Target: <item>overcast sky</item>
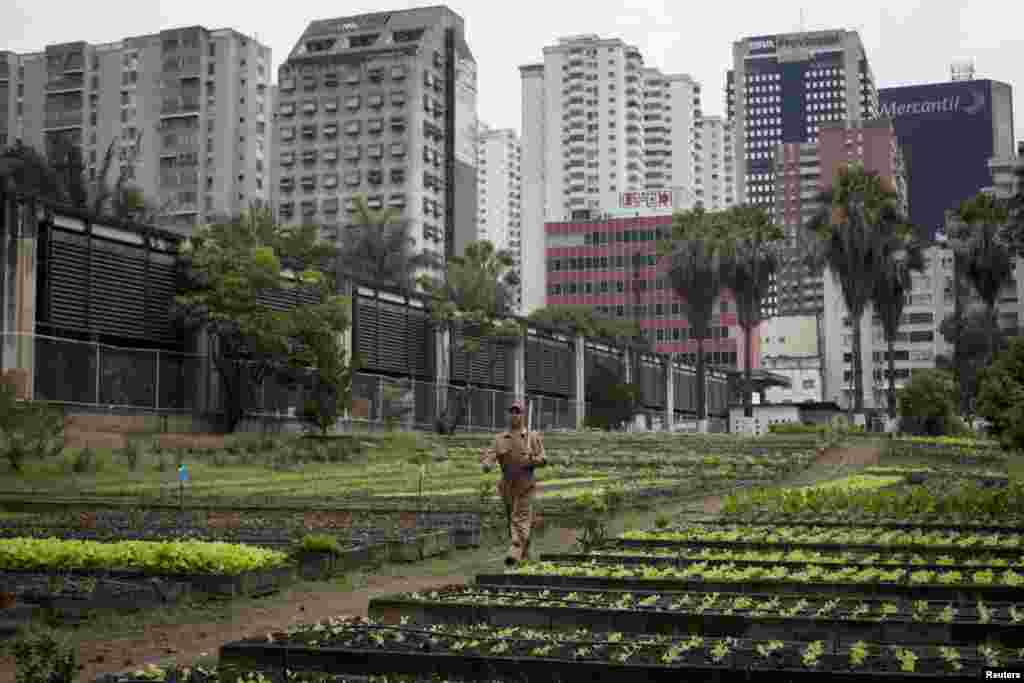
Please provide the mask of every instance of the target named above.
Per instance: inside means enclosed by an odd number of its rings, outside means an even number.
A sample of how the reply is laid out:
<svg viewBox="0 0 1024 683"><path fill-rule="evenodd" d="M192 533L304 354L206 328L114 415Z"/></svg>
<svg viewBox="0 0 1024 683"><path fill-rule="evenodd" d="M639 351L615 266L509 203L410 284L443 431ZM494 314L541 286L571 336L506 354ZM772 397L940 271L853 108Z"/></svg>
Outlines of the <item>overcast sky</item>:
<svg viewBox="0 0 1024 683"><path fill-rule="evenodd" d="M515 1L453 0L447 4L466 19L467 39L478 63L480 119L494 126L521 128L519 65L541 60L542 48L569 34L594 33L604 37L618 37L640 48L647 65L692 75L703 84L703 109L706 114L722 114L724 74L731 64L731 43L741 37L796 31L802 26L807 30L842 28L859 30L880 87L948 81L950 61L973 57L979 77L1004 81L1014 86L1016 140L1024 133L1024 36L1024 4L1002 0L860 0L824 3L807 0L775 0L771 2L691 3L660 0ZM64 0L0 0L0 48L20 52L40 51L46 44L83 40L98 44L181 26L202 25L210 29L228 27L256 37L273 50L273 75L310 20L434 4L404 0L360 0L354 3L320 0L255 2L232 0L91 0L83 3Z"/></svg>

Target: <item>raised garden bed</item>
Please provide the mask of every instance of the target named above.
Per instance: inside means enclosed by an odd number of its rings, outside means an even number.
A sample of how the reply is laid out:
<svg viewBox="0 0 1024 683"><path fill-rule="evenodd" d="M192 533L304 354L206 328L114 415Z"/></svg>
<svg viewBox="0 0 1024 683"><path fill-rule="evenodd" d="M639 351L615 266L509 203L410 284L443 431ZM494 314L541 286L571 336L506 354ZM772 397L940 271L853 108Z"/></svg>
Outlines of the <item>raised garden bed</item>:
<svg viewBox="0 0 1024 683"><path fill-rule="evenodd" d="M476 575L476 583L483 586L586 588L601 590L640 591L684 591L774 593L782 595L799 595L809 592L833 597L850 596L900 597L911 600L946 601L961 605L975 604L978 600L991 601L1013 601L1021 595L1021 587L1004 585L971 585L911 584L906 582L884 581L854 583L840 582L810 582L799 580L743 579L725 580L721 579L703 580L696 578L658 578L671 570L660 570L649 578L629 575L628 571L609 567L604 570L589 570L599 575L569 575L568 565L565 574L539 573L535 574L511 573Z"/></svg>
<svg viewBox="0 0 1024 683"><path fill-rule="evenodd" d="M982 672L982 660L973 649L958 654L958 670L947 664L936 648L902 648L902 654L911 653L913 673L901 671L902 662L891 648L876 648L855 665L848 649L821 642L721 640L616 633L602 637L584 630L568 633L521 627L495 629L487 625L386 627L364 624L328 625L306 631L297 630L226 644L219 653L222 679L243 671L313 670L331 673L389 673L535 681L626 681L733 680L740 671L774 673L788 680L909 680L927 675L952 680L971 680Z"/></svg>

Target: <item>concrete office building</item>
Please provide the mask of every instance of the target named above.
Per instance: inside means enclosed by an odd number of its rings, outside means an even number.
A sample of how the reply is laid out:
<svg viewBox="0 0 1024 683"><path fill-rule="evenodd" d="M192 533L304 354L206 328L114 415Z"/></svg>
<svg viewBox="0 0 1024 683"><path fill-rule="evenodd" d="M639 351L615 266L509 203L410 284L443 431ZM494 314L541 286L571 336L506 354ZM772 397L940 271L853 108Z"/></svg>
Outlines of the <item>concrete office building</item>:
<svg viewBox="0 0 1024 683"><path fill-rule="evenodd" d="M46 46L42 52L26 54L0 53L0 147L20 141L44 153L59 137L81 149L87 179L95 179L110 143L116 148L112 184L120 173L143 192L148 202L162 209L159 225L187 235L195 225L223 216L235 215L251 204L269 201L269 87L270 49L251 38L229 29L213 30L195 26L124 39L116 43L92 44L84 41Z"/></svg>
<svg viewBox="0 0 1024 683"><path fill-rule="evenodd" d="M709 116L702 119L698 128L699 137L695 183L697 197L705 209L712 211L727 209L736 203L736 180L734 158L734 144L731 122L719 116Z"/></svg>
<svg viewBox="0 0 1024 683"><path fill-rule="evenodd" d="M852 163L860 164L869 172L877 173L897 193L899 206L905 215L907 204L907 188L901 155L891 121L885 118L855 123L839 122L824 123L820 128L817 143L784 143L777 146L775 152L776 196L774 211L775 221L791 236L821 208L816 198L821 191L831 187L840 170ZM765 305L768 315L819 314L824 304L823 278L813 275L803 263L800 248L788 251L786 260L781 266Z"/></svg>
<svg viewBox="0 0 1024 683"><path fill-rule="evenodd" d="M646 68L640 51L618 39L603 39L593 34L562 38L556 45L545 47L543 62L520 67L522 82L522 149L523 305L525 314L545 304L544 223L579 219L619 208L622 195L651 189L671 191L668 209L692 207L698 198L695 177L701 87L688 76L666 74L654 68Z"/></svg>
<svg viewBox="0 0 1024 683"><path fill-rule="evenodd" d="M827 122L854 121L875 118L878 114L878 96L870 66L858 32L843 30L830 30L746 38L733 44L734 68L727 73L726 90L727 115L734 127L734 153L738 185L737 200L772 210L776 201L775 147L781 143L812 143L817 141L822 125Z"/></svg>
<svg viewBox="0 0 1024 683"><path fill-rule="evenodd" d="M284 222L312 222L321 225L324 239L336 239L349 222L355 194L366 194L371 208L395 207L410 227L417 248L444 258L456 254L477 235L476 63L466 42L463 19L443 5L311 22L279 71L278 144L276 163L279 167L278 210Z"/></svg>
<svg viewBox="0 0 1024 683"><path fill-rule="evenodd" d="M516 261L516 270L521 274L520 266L522 250L521 227L521 148L517 133L511 129L492 129L481 123L479 130L478 149L478 204L477 239L490 241L498 250L509 250ZM517 310L521 307L521 286L515 293L515 303Z"/></svg>
<svg viewBox="0 0 1024 683"><path fill-rule="evenodd" d="M988 162L992 158L1006 158L1014 155L1014 128L1011 86L993 80L959 80L951 82L881 89L879 93L882 114L892 119L905 158L910 199L909 217L924 239L933 239L945 226L945 213L989 185L991 178Z"/></svg>
<svg viewBox="0 0 1024 683"><path fill-rule="evenodd" d="M694 364L698 346L680 305L680 298L672 291L663 268L656 258L657 240L668 235L672 225L672 215L546 223L547 304L592 306L601 314L616 318L637 320L658 353L680 353L685 363ZM738 323L735 304L730 292L724 291L716 304L710 338L704 341L703 350L709 363L732 368L743 367L744 337ZM760 343L755 333L752 350L753 367L757 367Z"/></svg>

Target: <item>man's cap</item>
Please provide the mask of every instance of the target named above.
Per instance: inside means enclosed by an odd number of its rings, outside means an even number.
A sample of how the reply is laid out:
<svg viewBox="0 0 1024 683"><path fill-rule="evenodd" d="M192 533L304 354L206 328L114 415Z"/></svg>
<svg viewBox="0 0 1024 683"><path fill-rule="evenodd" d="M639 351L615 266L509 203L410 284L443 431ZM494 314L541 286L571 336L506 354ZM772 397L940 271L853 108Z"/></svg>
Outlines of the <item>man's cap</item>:
<svg viewBox="0 0 1024 683"><path fill-rule="evenodd" d="M510 406L509 410L511 411L517 409L521 412L525 411L523 402L518 400L514 400Z"/></svg>

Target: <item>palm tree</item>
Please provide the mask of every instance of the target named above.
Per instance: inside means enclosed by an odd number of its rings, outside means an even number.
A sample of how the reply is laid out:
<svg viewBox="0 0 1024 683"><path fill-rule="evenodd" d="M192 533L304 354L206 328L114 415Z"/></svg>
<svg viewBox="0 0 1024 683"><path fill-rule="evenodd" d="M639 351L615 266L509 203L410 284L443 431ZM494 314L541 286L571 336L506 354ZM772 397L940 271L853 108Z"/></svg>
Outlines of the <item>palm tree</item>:
<svg viewBox="0 0 1024 683"><path fill-rule="evenodd" d="M428 252L415 253L415 242L409 233L409 222L400 219L400 210L391 207L375 210L370 208L365 195L356 195L354 199L355 209L352 228L343 233L338 253L339 266L344 271L358 278L364 278L374 284L397 287L401 289L411 289L418 271L439 266L438 259Z"/></svg>
<svg viewBox="0 0 1024 683"><path fill-rule="evenodd" d="M906 302L906 297L912 290L911 271L920 271L923 267L923 260L920 247L915 243L900 244L904 241L897 237L890 242L890 254L881 273L877 277L872 295L872 301L880 321L887 345L888 365L888 390L887 395L888 413L889 419L895 419L897 406L896 399L894 345ZM895 253L902 245L902 256Z"/></svg>
<svg viewBox="0 0 1024 683"><path fill-rule="evenodd" d="M983 193L962 203L957 212L960 223L953 231L957 250L955 256L960 262L960 271L986 305L989 322L989 340L988 357L990 362L995 359L997 326L996 307L1001 289L1013 278L1014 261L1010 250L1002 240L1000 234L1009 218L1009 212L1004 204L990 195Z"/></svg>
<svg viewBox="0 0 1024 683"><path fill-rule="evenodd" d="M752 344L754 331L762 320L762 305L770 290L771 276L777 269L781 259L780 250L785 234L781 227L774 225L765 210L751 206L738 206L727 210L722 218L724 229L720 245L723 251L724 269L722 276L723 284L733 291L736 300L738 321L744 332L744 365L745 369L744 408L745 417L753 417Z"/></svg>
<svg viewBox="0 0 1024 683"><path fill-rule="evenodd" d="M863 413L864 399L861 323L865 309L870 302L876 278L884 271L887 240L897 227L905 224L896 206L897 194L877 173L868 172L860 165L852 165L839 170L833 186L819 193L820 208L804 227L815 239L807 239L809 247L806 259L818 272L827 267L840 286L853 328L852 370L854 383L850 412Z"/></svg>
<svg viewBox="0 0 1024 683"><path fill-rule="evenodd" d="M452 434L466 412L472 388L472 369L476 358L486 340L499 341L521 333L518 323L508 322L514 299L513 289L518 283L518 276L514 269L514 258L510 251L496 249L488 240L469 242L462 256L449 257L445 278L421 276L420 283L433 298L432 315L435 321L451 330L460 329L462 333L458 351L465 353L466 369L466 385L457 393L455 402L442 401L437 421L437 431L443 434ZM438 358L439 365L449 363L449 357Z"/></svg>
<svg viewBox="0 0 1024 683"><path fill-rule="evenodd" d="M699 421L707 420L705 365L703 342L709 335L714 306L722 288L723 260L716 238L718 227L712 217L700 207L692 210L676 213L673 218L673 231L672 240L660 249L663 258L668 258L668 280L673 290L681 299L680 303L689 323L692 337L696 338L698 347L696 363L697 385L697 417Z"/></svg>

